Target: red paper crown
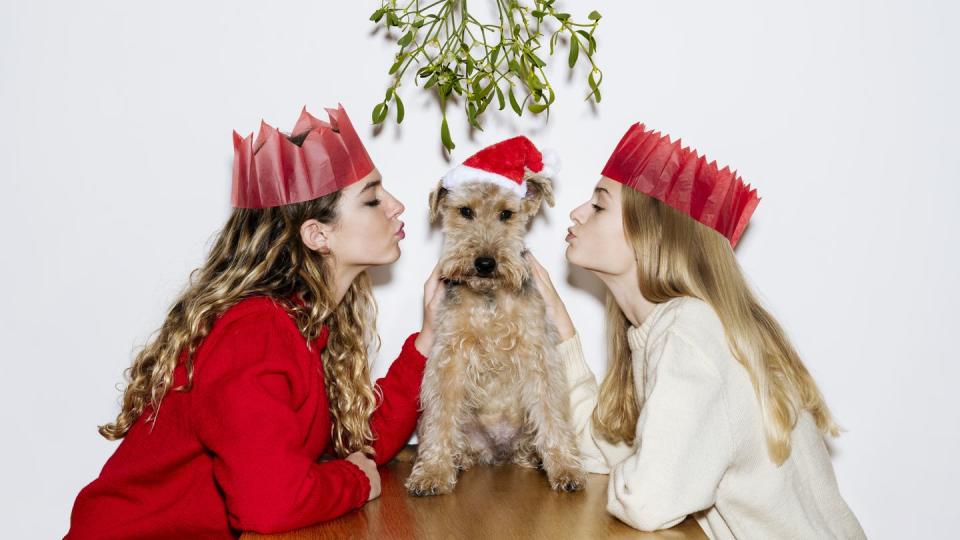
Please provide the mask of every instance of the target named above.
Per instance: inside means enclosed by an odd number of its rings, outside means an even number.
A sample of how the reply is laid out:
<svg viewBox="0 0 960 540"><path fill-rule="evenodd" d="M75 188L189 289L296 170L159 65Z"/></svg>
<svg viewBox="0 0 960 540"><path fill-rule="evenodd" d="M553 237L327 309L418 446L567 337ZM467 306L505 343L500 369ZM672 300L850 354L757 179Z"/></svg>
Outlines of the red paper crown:
<svg viewBox="0 0 960 540"><path fill-rule="evenodd" d="M244 139L235 130L233 136L235 153L233 170L232 205L237 208L266 208L295 203L318 198L343 188L367 176L375 168L342 105L335 109L326 109L330 123L319 120L308 113L304 107L292 132L294 139L303 137L301 145L297 145L277 129L262 121L255 141L252 133Z"/></svg>
<svg viewBox="0 0 960 540"><path fill-rule="evenodd" d="M721 233L735 247L759 201L758 193L727 167L719 171L715 160L708 163L706 157L687 147L681 147L681 140L671 142L669 136L663 136L658 132L647 131L643 123L637 123L630 127L619 143L602 171L602 175L657 199Z"/></svg>
<svg viewBox="0 0 960 540"><path fill-rule="evenodd" d="M517 136L489 146L477 152L443 176L442 185L446 188L451 189L464 183L480 181L493 183L523 198L526 192L525 175L529 172L553 179L557 171L558 163L555 155L547 151L541 152L526 136Z"/></svg>

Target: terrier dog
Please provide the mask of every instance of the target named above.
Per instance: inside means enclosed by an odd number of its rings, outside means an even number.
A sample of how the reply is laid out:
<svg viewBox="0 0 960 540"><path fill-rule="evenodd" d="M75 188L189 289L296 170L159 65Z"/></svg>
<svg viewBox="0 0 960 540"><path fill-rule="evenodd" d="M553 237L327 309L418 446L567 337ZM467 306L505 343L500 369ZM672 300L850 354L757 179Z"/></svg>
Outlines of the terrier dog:
<svg viewBox="0 0 960 540"><path fill-rule="evenodd" d="M487 182L469 182L448 190L441 183L430 195L430 221L441 221L444 238L440 269L446 285L438 316L437 337L426 366L421 389L422 416L418 427L419 453L406 487L411 495L447 494L455 488L458 472L474 465L510 463L533 468L543 467L553 490L580 491L585 481L574 436L569 423L569 393L564 370L556 353L558 334L546 318L544 301L532 280L531 269L524 259L523 237L529 221L537 214L543 201L554 204L551 180L527 172L527 193L523 198Z"/></svg>

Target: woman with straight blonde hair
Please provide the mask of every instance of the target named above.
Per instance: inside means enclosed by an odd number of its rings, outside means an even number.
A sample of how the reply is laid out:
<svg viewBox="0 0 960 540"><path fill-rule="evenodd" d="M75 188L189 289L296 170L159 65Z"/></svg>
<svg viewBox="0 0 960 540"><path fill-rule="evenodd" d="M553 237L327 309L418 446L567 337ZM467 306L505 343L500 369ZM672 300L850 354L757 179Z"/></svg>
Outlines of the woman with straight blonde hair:
<svg viewBox="0 0 960 540"><path fill-rule="evenodd" d="M426 357L433 340L433 320L438 306L440 282L435 271L425 285L423 330L410 336L386 376L372 385L367 355L375 336L376 310L367 269L394 262L400 255L403 205L384 189L382 176L370 160L343 107L331 111L329 124L303 112L290 136L263 123L258 138L234 136L233 211L203 264L170 310L158 334L134 359L117 420L99 428L107 440L124 439L96 479L77 496L67 538L233 538L243 531L270 533L299 528L339 516L380 495L378 466L390 460L408 440L417 422L419 391Z"/></svg>
<svg viewBox="0 0 960 540"><path fill-rule="evenodd" d="M669 528L692 515L709 538L862 538L865 534L839 492L824 438L840 432L817 386L777 321L760 305L743 276L733 251L759 199L736 175L637 123L626 133L606 165L589 201L572 211L566 259L595 273L609 289L607 312L610 356L607 373L600 387L585 361L572 321L543 267L529 254L537 285L547 301L549 314L564 341L560 346L571 388L572 417L587 471L609 474L607 511L641 531Z"/></svg>

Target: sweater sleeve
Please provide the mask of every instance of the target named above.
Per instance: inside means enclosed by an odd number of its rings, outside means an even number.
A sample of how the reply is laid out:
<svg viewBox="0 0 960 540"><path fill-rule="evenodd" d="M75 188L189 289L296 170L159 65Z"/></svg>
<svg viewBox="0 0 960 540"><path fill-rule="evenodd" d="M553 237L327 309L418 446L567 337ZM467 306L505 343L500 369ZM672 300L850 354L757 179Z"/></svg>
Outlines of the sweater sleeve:
<svg viewBox="0 0 960 540"><path fill-rule="evenodd" d="M416 426L419 413L419 403L420 391L426 359L413 345L419 333L415 333L407 338L398 357L393 363L385 376L376 382L376 387L380 396L380 403L371 416L371 429L375 438L373 446L375 452L374 460L379 466L389 462L403 447L410 438Z"/></svg>
<svg viewBox="0 0 960 540"><path fill-rule="evenodd" d="M639 415L634 453L613 468L608 486L607 508L610 513L635 528L646 531L668 528L680 523L687 515L708 508L714 504L719 483L732 458L733 446L720 375L699 348L674 332L669 332L648 350L648 359L657 359L652 389Z"/></svg>
<svg viewBox="0 0 960 540"><path fill-rule="evenodd" d="M589 472L607 474L613 466L625 459L633 450L624 443L611 443L592 431L592 415L597 403L598 395L598 387L595 377L585 362L579 335L574 336L559 344L557 350L565 367L570 391L571 418L584 468Z"/></svg>
<svg viewBox="0 0 960 540"><path fill-rule="evenodd" d="M342 459L319 462L304 450L305 428L296 416L296 409L304 402L310 370L317 367L310 362L299 334L284 326L275 314L261 312L235 321L206 353L203 366L199 365L193 393L193 425L199 439L212 455L214 477L224 494L230 526L239 530L267 533L291 530L334 518L363 505L368 497L370 486L365 474L354 464Z"/></svg>

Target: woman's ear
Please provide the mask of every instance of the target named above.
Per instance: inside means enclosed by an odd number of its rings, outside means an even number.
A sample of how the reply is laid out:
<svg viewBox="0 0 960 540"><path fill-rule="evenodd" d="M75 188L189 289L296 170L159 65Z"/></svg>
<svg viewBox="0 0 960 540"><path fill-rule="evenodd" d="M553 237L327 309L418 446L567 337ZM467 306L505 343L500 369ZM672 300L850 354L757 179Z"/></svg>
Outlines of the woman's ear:
<svg viewBox="0 0 960 540"><path fill-rule="evenodd" d="M330 253L330 237L333 230L330 225L322 223L315 219L308 219L301 225L300 230L301 240L308 249L326 255Z"/></svg>
<svg viewBox="0 0 960 540"><path fill-rule="evenodd" d="M429 219L431 224L438 222L442 215L442 201L447 193L447 189L442 186L442 179L438 184L435 190L432 191L429 196Z"/></svg>

